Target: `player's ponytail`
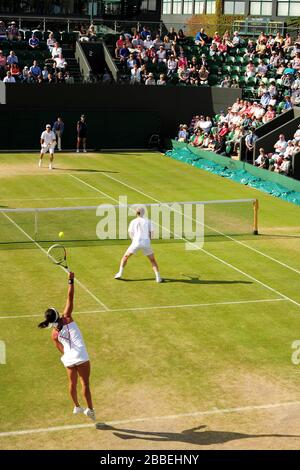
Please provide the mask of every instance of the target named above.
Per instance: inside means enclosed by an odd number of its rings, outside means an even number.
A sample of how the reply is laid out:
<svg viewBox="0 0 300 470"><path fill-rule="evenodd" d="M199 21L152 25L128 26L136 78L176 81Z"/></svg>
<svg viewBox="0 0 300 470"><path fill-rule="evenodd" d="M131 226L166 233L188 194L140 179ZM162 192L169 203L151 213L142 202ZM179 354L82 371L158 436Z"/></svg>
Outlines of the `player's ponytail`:
<svg viewBox="0 0 300 470"><path fill-rule="evenodd" d="M59 317L59 314L55 308L50 308L46 310L44 316L45 316L45 320L37 325L40 328L47 328L57 321Z"/></svg>
<svg viewBox="0 0 300 470"><path fill-rule="evenodd" d="M38 324L38 328L48 328L49 324L49 321L46 320Z"/></svg>

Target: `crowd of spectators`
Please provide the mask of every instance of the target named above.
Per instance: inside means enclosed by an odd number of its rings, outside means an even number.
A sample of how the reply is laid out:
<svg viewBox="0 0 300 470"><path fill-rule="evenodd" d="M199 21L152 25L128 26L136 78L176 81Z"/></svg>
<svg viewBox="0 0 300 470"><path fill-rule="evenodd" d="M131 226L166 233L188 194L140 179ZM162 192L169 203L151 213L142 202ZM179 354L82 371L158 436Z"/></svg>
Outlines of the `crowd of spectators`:
<svg viewBox="0 0 300 470"><path fill-rule="evenodd" d="M53 32L49 32L47 40L43 45L46 50L41 57L39 53L42 44L36 32L33 31L30 37L26 43L28 54L24 54L22 49L22 59L19 60L17 53L13 49L6 55L0 46L0 79L5 83L14 83L18 82L27 83L36 83L40 84L47 83L67 83L71 84L75 82L68 69L68 64L64 57L62 48L60 44L56 39ZM23 36L16 26L13 20L7 28L2 20L0 22L0 41L2 45L11 44L9 41L20 41L24 42ZM36 59L36 55L40 57L40 60Z"/></svg>
<svg viewBox="0 0 300 470"><path fill-rule="evenodd" d="M256 166L289 176L291 173L292 158L296 155L300 153L300 124L298 128L294 134L292 139L286 140L285 134L280 134L277 141L275 142L273 151L268 153L263 149L265 148L260 148L258 157L255 159L254 164Z"/></svg>
<svg viewBox="0 0 300 470"><path fill-rule="evenodd" d="M152 32L145 25L140 32L128 33L121 34L115 44L115 57L118 62L123 73L122 79L128 81L132 84L161 85L172 84L201 86L206 85L215 85L223 87L244 88L247 97L251 99L260 98L264 95L264 100L271 100L289 96L291 105L300 105L300 35L293 39L288 32L283 38L279 32L274 36L261 33L257 39L243 39L236 30L232 36L227 30L222 36L217 32L210 38L203 28L196 34L195 38L186 37L182 30L176 32L173 27L164 37Z"/></svg>
<svg viewBox="0 0 300 470"><path fill-rule="evenodd" d="M253 152L255 142L258 138L255 131L260 126L270 121L276 117L276 112L272 104L264 105L260 102L256 101L252 102L238 98L227 110L213 116L197 115L193 117L189 126L185 124L180 124L178 134L176 138L179 142L184 142L188 143L192 146L205 150L212 151L218 154L229 157L235 156L239 156L241 140L244 136L245 140L245 160L251 163L253 162ZM260 155L255 161L255 165L285 174L289 174L291 163L291 157L300 152L300 126L290 140L286 141L285 136L281 135L274 146L274 152L270 154L265 154L264 149L260 149Z"/></svg>

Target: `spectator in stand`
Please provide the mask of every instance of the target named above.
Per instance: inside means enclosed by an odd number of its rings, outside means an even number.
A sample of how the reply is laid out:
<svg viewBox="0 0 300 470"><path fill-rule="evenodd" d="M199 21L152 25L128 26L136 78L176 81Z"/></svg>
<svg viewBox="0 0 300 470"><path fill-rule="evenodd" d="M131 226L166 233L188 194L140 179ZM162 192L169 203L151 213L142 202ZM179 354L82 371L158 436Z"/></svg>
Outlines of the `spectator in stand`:
<svg viewBox="0 0 300 470"><path fill-rule="evenodd" d="M266 76L268 69L267 65L264 63L263 59L259 59L259 63L258 63L256 75L258 78L262 78L262 77Z"/></svg>
<svg viewBox="0 0 300 470"><path fill-rule="evenodd" d="M6 67L7 61L6 56L4 55L2 50L0 50L0 78L1 80L4 76L6 71Z"/></svg>
<svg viewBox="0 0 300 470"><path fill-rule="evenodd" d="M33 64L30 68L30 71L34 77L35 78L37 78L41 73L41 69L38 64L36 60L35 61L34 59Z"/></svg>
<svg viewBox="0 0 300 470"><path fill-rule="evenodd" d="M233 35L232 42L233 46L238 48L239 47L241 46L243 41L242 42L242 38L239 35L238 31L235 31Z"/></svg>
<svg viewBox="0 0 300 470"><path fill-rule="evenodd" d="M146 37L150 35L151 37L151 33L148 27L147 26L143 26L141 33L141 36L142 40L146 40L144 39L148 38Z"/></svg>
<svg viewBox="0 0 300 470"><path fill-rule="evenodd" d="M118 40L116 41L115 54L115 58L118 59L119 59L120 54L119 54L124 44L124 36L122 35L120 35Z"/></svg>
<svg viewBox="0 0 300 470"><path fill-rule="evenodd" d="M168 77L171 77L177 71L178 61L174 55L172 54L168 60L167 63L167 68L168 72L167 73Z"/></svg>
<svg viewBox="0 0 300 470"><path fill-rule="evenodd" d="M250 60L246 67L245 75L247 78L254 77L255 77L256 73L256 68L253 62L251 61Z"/></svg>
<svg viewBox="0 0 300 470"><path fill-rule="evenodd" d="M164 46L160 46L159 49L156 54L157 58L157 62L160 63L166 63L167 61L167 54L165 48L164 50Z"/></svg>
<svg viewBox="0 0 300 470"><path fill-rule="evenodd" d="M65 75L65 83L70 84L74 84L75 80L74 82L74 77L72 77L68 71L67 71ZM49 78L48 79L49 81Z"/></svg>
<svg viewBox="0 0 300 470"><path fill-rule="evenodd" d="M55 42L51 53L52 59L56 59L54 58L59 57L60 54L62 54L62 49L59 44L58 42Z"/></svg>
<svg viewBox="0 0 300 470"><path fill-rule="evenodd" d="M16 25L15 21L12 21L8 27L7 30L7 36L9 41L14 41L19 40L19 31Z"/></svg>
<svg viewBox="0 0 300 470"><path fill-rule="evenodd" d="M160 76L158 80L157 81L157 85L162 86L166 86L166 83L167 85L166 79L164 74L160 74Z"/></svg>
<svg viewBox="0 0 300 470"><path fill-rule="evenodd" d="M7 71L6 75L3 80L3 83L14 83L16 82L15 77L12 76L10 71Z"/></svg>
<svg viewBox="0 0 300 470"><path fill-rule="evenodd" d="M184 33L182 29L179 29L177 35L176 41L179 43L183 43L184 42L186 38Z"/></svg>
<svg viewBox="0 0 300 470"><path fill-rule="evenodd" d="M120 61L123 66L125 66L127 62L127 60L130 54L130 52L126 45L126 43L123 43L123 47L120 49L119 54Z"/></svg>
<svg viewBox="0 0 300 470"><path fill-rule="evenodd" d="M195 66L193 66L189 68L189 83L192 85L196 85L196 87L199 83L199 73Z"/></svg>
<svg viewBox="0 0 300 470"><path fill-rule="evenodd" d="M282 50L283 46L284 40L280 33L281 32L277 32L276 36L274 40L274 46L275 50L280 51L278 50Z"/></svg>
<svg viewBox="0 0 300 470"><path fill-rule="evenodd" d="M131 69L131 73L130 82L131 85L140 84L141 82L141 68L135 63Z"/></svg>
<svg viewBox="0 0 300 470"><path fill-rule="evenodd" d="M168 38L172 41L176 41L177 37L177 34L174 27L171 27L171 28L168 34L167 33Z"/></svg>
<svg viewBox="0 0 300 470"><path fill-rule="evenodd" d="M286 34L283 45L283 49L284 53L289 53L293 48L293 42L291 37L289 33L286 33Z"/></svg>
<svg viewBox="0 0 300 470"><path fill-rule="evenodd" d="M201 129L196 129L192 137L191 136L190 145L197 147L201 146L204 138L204 135Z"/></svg>
<svg viewBox="0 0 300 470"><path fill-rule="evenodd" d="M56 78L56 83L65 83L65 78L62 72L60 70L58 73L57 71Z"/></svg>
<svg viewBox="0 0 300 470"><path fill-rule="evenodd" d="M293 69L297 71L300 71L300 53L297 53L291 63Z"/></svg>
<svg viewBox="0 0 300 470"><path fill-rule="evenodd" d="M201 45L202 47L209 43L209 38L207 34L205 33L204 28L201 28L199 32L197 32L195 39L195 44Z"/></svg>
<svg viewBox="0 0 300 470"><path fill-rule="evenodd" d="M274 147L276 154L284 154L285 151L287 146L287 142L286 142L284 134L280 134L279 137L278 141L275 143Z"/></svg>
<svg viewBox="0 0 300 470"><path fill-rule="evenodd" d="M135 60L134 54L130 54L128 59L127 60L126 64L128 69L131 70L137 63L136 58Z"/></svg>
<svg viewBox="0 0 300 470"><path fill-rule="evenodd" d="M144 46L144 42L139 33L136 33L133 38L132 41L132 47L136 49L137 48L140 46ZM119 47L122 47L121 38L123 36L120 36L120 38L117 42L117 45L119 42ZM124 39L123 40L124 42Z"/></svg>
<svg viewBox="0 0 300 470"><path fill-rule="evenodd" d="M205 66L201 66L200 70L199 71L199 84L202 85L207 85L208 83L208 79L209 73Z"/></svg>
<svg viewBox="0 0 300 470"><path fill-rule="evenodd" d="M266 153L264 149L262 148L259 149L259 154L257 158L256 158L254 162L254 166L256 166L260 167L262 162L266 157Z"/></svg>
<svg viewBox="0 0 300 470"><path fill-rule="evenodd" d="M163 46L166 52L168 58L170 56L172 48L172 44L168 36L166 36L168 35L164 36L163 42Z"/></svg>
<svg viewBox="0 0 300 470"><path fill-rule="evenodd" d="M30 84L35 83L35 78L32 73L31 71L27 70L27 72L24 76L23 83L27 83ZM25 67L24 69L23 73L25 71Z"/></svg>
<svg viewBox="0 0 300 470"><path fill-rule="evenodd" d="M3 41L7 40L7 35L5 23L1 20L0 23L0 41Z"/></svg>
<svg viewBox="0 0 300 470"><path fill-rule="evenodd" d="M156 82L152 72L151 71L148 75L148 77L145 82L145 85L149 86L154 85L156 85Z"/></svg>
<svg viewBox="0 0 300 470"><path fill-rule="evenodd" d="M274 109L270 104L268 107L267 105L267 110L262 119L262 121L264 124L271 121L276 117L276 113Z"/></svg>
<svg viewBox="0 0 300 470"><path fill-rule="evenodd" d="M35 35L35 33L32 33L32 35L28 42L29 46L33 49L35 49L39 47L39 40Z"/></svg>
<svg viewBox="0 0 300 470"><path fill-rule="evenodd" d="M11 76L15 78L15 79L19 79L21 77L21 73L20 68L18 64L12 64L10 68Z"/></svg>
<svg viewBox="0 0 300 470"><path fill-rule="evenodd" d="M295 132L293 137L296 142L300 142L300 125L299 123L298 128Z"/></svg>
<svg viewBox="0 0 300 470"><path fill-rule="evenodd" d="M42 79L46 82L48 79L49 72L47 66L44 66L43 70L42 71Z"/></svg>
<svg viewBox="0 0 300 470"><path fill-rule="evenodd" d="M256 45L254 41L252 40L248 40L247 47L247 52L245 54L246 57L250 57L252 59L254 57L256 50Z"/></svg>
<svg viewBox="0 0 300 470"><path fill-rule="evenodd" d="M156 50L158 50L160 46L164 44L162 40L161 39L159 34L158 33L153 41L153 44Z"/></svg>
<svg viewBox="0 0 300 470"><path fill-rule="evenodd" d="M97 41L97 36L95 28L96 27L92 24L88 27L87 34L89 41L93 42Z"/></svg>
<svg viewBox="0 0 300 470"><path fill-rule="evenodd" d="M48 37L47 40L47 46L49 50L50 54L52 54L52 52L54 45L56 41L55 36L54 38L54 33L52 32L50 32Z"/></svg>
<svg viewBox="0 0 300 470"><path fill-rule="evenodd" d="M151 38L151 34L150 36L149 34L143 42L143 46L147 49L149 49L153 44L153 42Z"/></svg>
<svg viewBox="0 0 300 470"><path fill-rule="evenodd" d="M19 61L18 62L18 57L16 55L14 51L10 51L10 53L7 57L7 65L11 66L14 63L18 63Z"/></svg>
<svg viewBox="0 0 300 470"><path fill-rule="evenodd" d="M287 143L287 145L286 149L284 153L284 157L292 157L294 153L295 146L293 141L291 140L290 139Z"/></svg>
<svg viewBox="0 0 300 470"><path fill-rule="evenodd" d="M229 76L224 76L223 80L221 82L220 86L224 88L230 88L231 86L231 80Z"/></svg>
<svg viewBox="0 0 300 470"><path fill-rule="evenodd" d="M291 97L289 96L285 96L284 101L284 105L282 109L283 112L287 111L291 109L292 109L293 106L291 101Z"/></svg>
<svg viewBox="0 0 300 470"><path fill-rule="evenodd" d="M178 68L178 73L179 83L184 84L189 84L190 71L189 70L185 65L182 65L182 66Z"/></svg>
<svg viewBox="0 0 300 470"><path fill-rule="evenodd" d="M56 81L52 73L49 73L48 75L48 79L47 83L51 85L55 83L56 83Z"/></svg>

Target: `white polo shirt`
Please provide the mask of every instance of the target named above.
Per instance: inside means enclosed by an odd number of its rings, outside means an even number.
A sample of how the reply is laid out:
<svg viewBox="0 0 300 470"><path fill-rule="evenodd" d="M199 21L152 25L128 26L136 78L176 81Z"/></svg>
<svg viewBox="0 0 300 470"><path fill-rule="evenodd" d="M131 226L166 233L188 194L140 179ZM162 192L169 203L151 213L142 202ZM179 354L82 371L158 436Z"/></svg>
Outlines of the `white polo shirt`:
<svg viewBox="0 0 300 470"><path fill-rule="evenodd" d="M133 245L142 245L146 244L150 242L150 233L153 232L153 226L150 220L142 217L138 217L131 221L129 225L128 232L132 241Z"/></svg>
<svg viewBox="0 0 300 470"><path fill-rule="evenodd" d="M40 138L44 140L44 144L48 146L48 145L52 144L52 142L56 140L56 137L53 131L47 132L48 131L43 131Z"/></svg>

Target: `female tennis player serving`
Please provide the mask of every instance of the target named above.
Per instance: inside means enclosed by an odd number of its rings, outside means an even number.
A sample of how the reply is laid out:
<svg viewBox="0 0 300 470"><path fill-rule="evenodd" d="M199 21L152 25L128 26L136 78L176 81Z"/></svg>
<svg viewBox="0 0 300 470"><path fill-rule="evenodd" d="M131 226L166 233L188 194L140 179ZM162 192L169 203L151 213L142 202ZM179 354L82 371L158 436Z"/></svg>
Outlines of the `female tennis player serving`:
<svg viewBox="0 0 300 470"><path fill-rule="evenodd" d="M66 368L69 380L69 391L75 406L73 412L75 414L83 413L94 421L96 419L93 407L89 384L90 368L90 363L89 358L83 338L79 329L72 317L74 293L74 273L69 272L68 277L68 281L69 285L66 305L62 317L55 308L48 308L45 313L45 320L38 325L39 328L54 328L52 332L52 338L57 348L62 354L61 360ZM83 409L78 402L77 393L77 382L79 376L82 387L82 392L87 404L87 408Z"/></svg>

